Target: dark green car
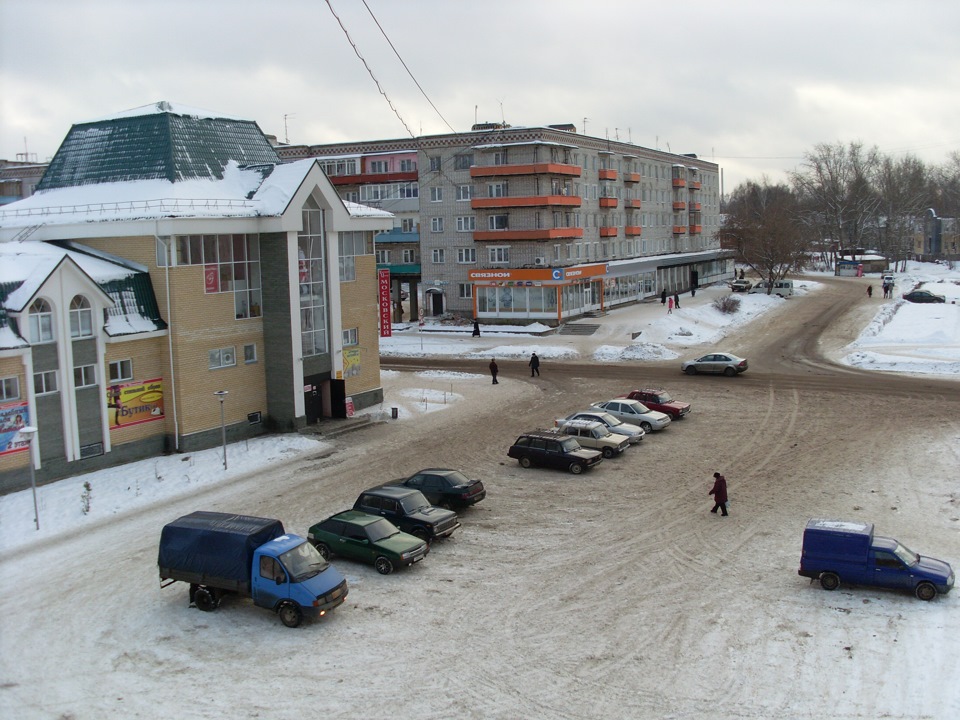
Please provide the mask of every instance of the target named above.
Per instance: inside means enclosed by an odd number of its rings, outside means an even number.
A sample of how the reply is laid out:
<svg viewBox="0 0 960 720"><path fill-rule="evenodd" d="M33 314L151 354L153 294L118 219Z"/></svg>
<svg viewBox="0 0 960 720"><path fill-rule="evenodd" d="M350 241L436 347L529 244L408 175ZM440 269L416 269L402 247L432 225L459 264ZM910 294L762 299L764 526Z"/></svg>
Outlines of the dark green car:
<svg viewBox="0 0 960 720"><path fill-rule="evenodd" d="M428 544L415 536L402 532L393 524L384 518L353 510L347 510L334 515L312 526L308 533L308 539L326 560L334 555L373 564L378 572L385 575L391 573L395 568L410 565L423 559L429 551Z"/></svg>

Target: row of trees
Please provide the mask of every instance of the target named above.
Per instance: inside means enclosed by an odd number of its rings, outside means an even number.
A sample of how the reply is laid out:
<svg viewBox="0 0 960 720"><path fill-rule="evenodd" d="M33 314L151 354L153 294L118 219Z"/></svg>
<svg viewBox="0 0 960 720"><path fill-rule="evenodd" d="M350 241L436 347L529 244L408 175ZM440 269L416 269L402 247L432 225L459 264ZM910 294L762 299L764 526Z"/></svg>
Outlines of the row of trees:
<svg viewBox="0 0 960 720"><path fill-rule="evenodd" d="M821 253L824 260L836 249L852 251L869 247L894 262L905 262L912 252L914 235L923 230L924 219L932 212L945 217L960 217L960 152L953 152L942 166L929 166L911 155L896 159L857 143L819 144L789 176L789 183L771 184L766 177L760 182L749 181L737 187L724 206L725 220L721 233L725 246L737 249L739 259L766 280L777 280L805 263L811 253Z"/></svg>

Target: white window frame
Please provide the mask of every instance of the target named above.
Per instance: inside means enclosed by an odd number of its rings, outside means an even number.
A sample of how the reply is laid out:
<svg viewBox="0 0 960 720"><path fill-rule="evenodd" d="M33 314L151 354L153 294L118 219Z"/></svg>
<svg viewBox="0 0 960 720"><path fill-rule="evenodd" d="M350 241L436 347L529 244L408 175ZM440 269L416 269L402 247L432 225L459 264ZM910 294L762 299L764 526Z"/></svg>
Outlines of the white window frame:
<svg viewBox="0 0 960 720"><path fill-rule="evenodd" d="M131 359L123 359L121 360L111 361L108 365L109 381L113 383L129 381L133 380L133 368Z"/></svg>
<svg viewBox="0 0 960 720"><path fill-rule="evenodd" d="M402 250L402 264L412 264L416 262L416 250L412 248L407 248Z"/></svg>
<svg viewBox="0 0 960 720"><path fill-rule="evenodd" d="M376 257L376 264L389 264L390 251L385 249L378 249L375 251Z"/></svg>
<svg viewBox="0 0 960 720"><path fill-rule="evenodd" d="M431 233L441 233L445 230L443 228L444 224L443 221L443 217L432 217L431 220Z"/></svg>
<svg viewBox="0 0 960 720"><path fill-rule="evenodd" d="M406 218L401 218L401 232L408 233L416 231L416 225L417 223L416 218L408 217Z"/></svg>
<svg viewBox="0 0 960 720"><path fill-rule="evenodd" d="M51 305L45 300L39 297L31 305L28 312L28 329L29 341L31 345L38 344L49 343L54 341L53 330L53 315Z"/></svg>
<svg viewBox="0 0 960 720"><path fill-rule="evenodd" d="M432 263L437 264L443 264L445 261L445 248L433 248L431 252L431 259Z"/></svg>
<svg viewBox="0 0 960 720"><path fill-rule="evenodd" d="M459 216L456 218L457 228L457 232L472 232L476 230L476 218L473 214L469 216Z"/></svg>
<svg viewBox="0 0 960 720"><path fill-rule="evenodd" d="M350 328L342 330L342 343L344 347L355 346L359 345L359 333L358 328Z"/></svg>
<svg viewBox="0 0 960 720"><path fill-rule="evenodd" d="M208 351L208 369L213 370L234 367L236 364L236 357L235 346L229 346Z"/></svg>
<svg viewBox="0 0 960 720"><path fill-rule="evenodd" d="M468 201L472 200L473 194L473 184L466 184L456 186L456 201Z"/></svg>
<svg viewBox="0 0 960 720"><path fill-rule="evenodd" d="M253 364L258 362L257 347L255 343L251 343L243 345L244 359L244 364Z"/></svg>
<svg viewBox="0 0 960 720"><path fill-rule="evenodd" d="M457 248L457 264L476 264L476 247L466 247L464 248Z"/></svg>
<svg viewBox="0 0 960 720"><path fill-rule="evenodd" d="M504 230L509 229L509 214L496 214L488 216L488 229L491 231Z"/></svg>
<svg viewBox="0 0 960 720"><path fill-rule="evenodd" d="M77 295L71 300L69 313L70 317L70 333L72 339L93 337L93 332L92 320L93 314L92 307L88 299L82 295Z"/></svg>
<svg viewBox="0 0 960 720"><path fill-rule="evenodd" d="M510 246L488 246L488 259L491 264L506 264L510 262L509 254Z"/></svg>
<svg viewBox="0 0 960 720"><path fill-rule="evenodd" d="M92 364L74 367L74 384L75 388L79 388L92 387L97 385L96 372L96 366Z"/></svg>
<svg viewBox="0 0 960 720"><path fill-rule="evenodd" d="M53 394L58 392L57 381L57 371L52 370L50 371L43 371L34 373L34 388L36 396Z"/></svg>
<svg viewBox="0 0 960 720"><path fill-rule="evenodd" d="M369 166L369 172L372 174L385 174L389 172L389 163L385 160L371 160Z"/></svg>
<svg viewBox="0 0 960 720"><path fill-rule="evenodd" d="M458 283L458 295L459 299L473 299L473 293L472 291L473 287L472 283Z"/></svg>
<svg viewBox="0 0 960 720"><path fill-rule="evenodd" d="M20 388L18 375L0 378L0 401L5 401L16 400L20 398Z"/></svg>
<svg viewBox="0 0 960 720"><path fill-rule="evenodd" d="M430 186L430 202L435 203L439 203L443 201L443 186Z"/></svg>

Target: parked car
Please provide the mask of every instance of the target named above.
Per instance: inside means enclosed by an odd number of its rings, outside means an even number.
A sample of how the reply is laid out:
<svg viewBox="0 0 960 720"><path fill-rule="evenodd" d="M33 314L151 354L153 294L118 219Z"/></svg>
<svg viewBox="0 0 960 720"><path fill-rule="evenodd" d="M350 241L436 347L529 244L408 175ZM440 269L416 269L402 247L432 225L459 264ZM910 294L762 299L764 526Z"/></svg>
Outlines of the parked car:
<svg viewBox="0 0 960 720"><path fill-rule="evenodd" d="M559 435L551 431L540 430L521 434L508 450L508 456L517 460L522 467L529 468L534 465L568 470L574 474L580 474L586 469L594 467L604 459L601 452L581 447L577 439L564 435Z"/></svg>
<svg viewBox="0 0 960 720"><path fill-rule="evenodd" d="M408 566L423 559L429 552L429 545L422 539L403 532L387 519L354 510L348 510L336 514L310 527L307 538L324 558L329 559L334 555L374 565L379 574L389 574L398 567Z"/></svg>
<svg viewBox="0 0 960 720"><path fill-rule="evenodd" d="M631 423L626 423L620 420L609 413L598 409L587 411L579 411L559 420L555 421L556 426L568 420L584 420L595 421L603 423L611 432L627 436L630 440L631 444L636 444L643 440L646 432L638 426Z"/></svg>
<svg viewBox="0 0 960 720"><path fill-rule="evenodd" d="M369 489L360 494L354 506L355 510L386 518L403 531L429 542L449 536L461 526L456 513L446 509L432 506L422 492L411 488L387 485Z"/></svg>
<svg viewBox="0 0 960 720"><path fill-rule="evenodd" d="M868 523L818 519L810 519L804 531L799 575L818 580L824 590L833 591L843 583L910 590L921 600L930 601L940 594L948 593L955 583L955 575L950 565L943 561L914 553L893 538L874 536L874 524Z"/></svg>
<svg viewBox="0 0 960 720"><path fill-rule="evenodd" d="M742 279L738 279L731 282L730 287L733 292L746 292L750 290L753 286L752 282L748 280Z"/></svg>
<svg viewBox="0 0 960 720"><path fill-rule="evenodd" d="M691 404L674 400L670 394L664 390L647 388L632 391L624 397L640 401L649 408L668 414L673 421L684 418L691 410Z"/></svg>
<svg viewBox="0 0 960 720"><path fill-rule="evenodd" d="M428 468L415 473L407 478L398 479L388 484L401 485L421 491L432 505L450 509L468 507L484 499L486 493L484 485L481 480L472 480L456 469Z"/></svg>
<svg viewBox="0 0 960 720"><path fill-rule="evenodd" d="M734 376L748 370L748 361L730 353L711 353L692 360L683 362L680 369L688 375L703 373L723 374L729 376Z"/></svg>
<svg viewBox="0 0 960 720"><path fill-rule="evenodd" d="M604 458L609 459L624 452L630 446L630 439L626 436L611 432L603 422L587 420L569 420L561 423L554 431L559 434L568 435L575 438L582 447L601 451Z"/></svg>
<svg viewBox="0 0 960 720"><path fill-rule="evenodd" d="M664 413L650 409L638 400L623 398L615 398L615 399L591 404L591 407L605 411L624 422L628 422L639 426L646 432L665 429L671 422L670 416Z"/></svg>
<svg viewBox="0 0 960 720"><path fill-rule="evenodd" d="M770 283L766 281L760 281L748 290L750 294L755 294L759 293L776 295L782 297L788 297L794 295L794 285L792 280L780 280L773 283L772 291L770 288Z"/></svg>
<svg viewBox="0 0 960 720"><path fill-rule="evenodd" d="M926 290L914 290L903 295L903 298L908 301L914 303L945 303L945 297L941 295L938 295Z"/></svg>

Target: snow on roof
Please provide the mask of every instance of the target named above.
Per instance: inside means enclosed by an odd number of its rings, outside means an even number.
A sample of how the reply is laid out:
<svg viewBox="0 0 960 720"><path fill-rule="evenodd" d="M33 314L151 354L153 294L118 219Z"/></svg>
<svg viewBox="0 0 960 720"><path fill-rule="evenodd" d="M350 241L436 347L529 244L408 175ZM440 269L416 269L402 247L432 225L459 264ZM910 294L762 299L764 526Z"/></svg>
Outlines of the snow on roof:
<svg viewBox="0 0 960 720"><path fill-rule="evenodd" d="M254 122L250 119L202 109L165 101L158 102L130 109L108 116L86 121L78 124L86 124L147 115L168 113L176 115L199 118L237 120L247 122Z"/></svg>
<svg viewBox="0 0 960 720"><path fill-rule="evenodd" d="M66 256L71 258L93 281L100 283L123 279L135 274L135 271L100 257L93 257L44 242L27 240L20 242L0 242L0 283L17 282L25 282L36 273L41 273L45 276Z"/></svg>
<svg viewBox="0 0 960 720"><path fill-rule="evenodd" d="M489 143L472 146L475 149L490 149L504 147L527 146L553 146L574 149L578 149L577 145L562 143L551 141L517 141L519 142L499 143Z"/></svg>

